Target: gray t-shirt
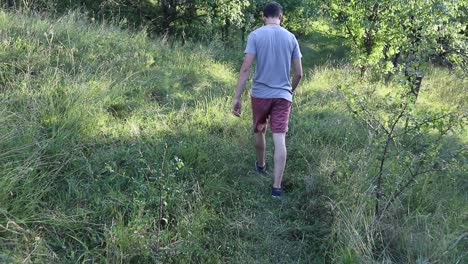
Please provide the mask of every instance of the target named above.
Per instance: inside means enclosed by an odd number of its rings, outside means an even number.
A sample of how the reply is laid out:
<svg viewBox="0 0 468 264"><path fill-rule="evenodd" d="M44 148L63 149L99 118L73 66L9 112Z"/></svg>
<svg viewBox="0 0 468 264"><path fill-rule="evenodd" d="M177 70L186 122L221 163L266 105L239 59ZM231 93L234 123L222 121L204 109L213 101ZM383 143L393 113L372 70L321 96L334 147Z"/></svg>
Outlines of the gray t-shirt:
<svg viewBox="0 0 468 264"><path fill-rule="evenodd" d="M292 33L280 26L276 25L265 25L250 33L248 39L246 48L244 53L255 55L257 62L252 87L251 96L258 98L282 98L292 102L292 89L290 81L290 69L292 59L302 58L302 55L297 40Z"/></svg>

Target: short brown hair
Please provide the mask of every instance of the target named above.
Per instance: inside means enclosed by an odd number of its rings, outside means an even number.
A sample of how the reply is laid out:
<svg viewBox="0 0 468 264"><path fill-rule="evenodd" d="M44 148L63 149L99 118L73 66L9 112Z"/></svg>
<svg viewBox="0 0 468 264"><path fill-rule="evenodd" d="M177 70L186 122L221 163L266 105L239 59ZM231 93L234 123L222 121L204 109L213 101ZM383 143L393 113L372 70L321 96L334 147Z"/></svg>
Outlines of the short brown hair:
<svg viewBox="0 0 468 264"><path fill-rule="evenodd" d="M274 18L278 18L282 15L283 11L283 9L281 5L279 3L275 2L271 2L267 4L266 4L264 8L263 13L264 17Z"/></svg>

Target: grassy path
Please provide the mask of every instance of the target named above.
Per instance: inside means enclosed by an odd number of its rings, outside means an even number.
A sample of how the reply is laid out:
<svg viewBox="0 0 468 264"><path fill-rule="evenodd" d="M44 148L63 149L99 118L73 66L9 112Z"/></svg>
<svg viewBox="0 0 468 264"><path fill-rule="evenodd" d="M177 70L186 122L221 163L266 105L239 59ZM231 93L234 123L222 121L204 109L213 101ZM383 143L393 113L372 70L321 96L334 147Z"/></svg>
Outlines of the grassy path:
<svg viewBox="0 0 468 264"><path fill-rule="evenodd" d="M329 244L330 232L327 220L330 221L330 214L323 199L319 193L302 197L306 188L300 188L296 190L289 188L288 193L280 200L273 200L269 195L269 189L271 185L271 176L249 175L239 178L240 183L236 184L241 191L243 196L240 202L240 206L229 213L230 217L229 222L233 223L238 235L236 237L246 255L238 256L240 262L247 260L254 263L319 263L324 262L326 258L324 254Z"/></svg>
<svg viewBox="0 0 468 264"><path fill-rule="evenodd" d="M228 129L224 128L224 138L218 139L213 144L208 140L199 144L218 145L215 152L211 152L207 146L208 159L214 161L215 173L216 177L208 176L203 181L204 198L203 204L208 205L218 216L221 226L213 226L207 230L206 237L214 236L210 243L224 243L230 241L221 253L234 263L322 263L330 261L329 250L333 246L331 226L333 219L328 196L329 189L318 174L329 169L323 166L334 154L332 149L339 150L334 144L340 144L346 136L341 132L331 132L337 121L352 126L350 118L334 114L329 109L335 108L337 98L328 90L333 89L332 85L333 72L328 76L314 74L313 69L328 60L339 60L344 52L338 39L317 33L313 38L301 41L304 51L304 69L309 75L300 88L299 96L294 106L288 137L289 158L283 184L286 194L279 200L271 198L270 191L272 180L272 159L273 145L271 139L271 132L267 132L267 158L270 162L269 172L265 175L254 172L254 151L252 145L253 140L250 129L250 112L248 98L244 98L245 113L240 120L227 116L233 120ZM230 107L229 95L225 107ZM323 123L322 118L329 118ZM325 45L327 50L321 50Z"/></svg>

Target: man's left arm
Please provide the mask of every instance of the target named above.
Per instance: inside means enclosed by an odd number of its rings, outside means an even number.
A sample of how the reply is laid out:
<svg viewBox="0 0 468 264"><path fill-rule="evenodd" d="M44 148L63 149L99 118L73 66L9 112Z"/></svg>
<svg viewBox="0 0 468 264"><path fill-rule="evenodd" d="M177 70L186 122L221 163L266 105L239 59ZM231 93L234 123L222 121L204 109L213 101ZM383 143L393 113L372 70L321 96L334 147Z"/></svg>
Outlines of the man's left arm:
<svg viewBox="0 0 468 264"><path fill-rule="evenodd" d="M291 86L292 86L292 92L294 92L303 76L302 61L301 62L302 55L299 44L295 36L293 36L294 46L294 48L292 54L292 66L294 73Z"/></svg>
<svg viewBox="0 0 468 264"><path fill-rule="evenodd" d="M252 54L246 53L244 59L243 63L241 67L238 81L235 92L233 105L233 109L232 113L237 116L240 116L241 112L241 97L246 84L246 82L249 76L250 68L254 60L255 56L256 55Z"/></svg>
<svg viewBox="0 0 468 264"><path fill-rule="evenodd" d="M303 72L301 59L300 57L292 60L292 64L294 73L292 81L292 91L294 92L303 76Z"/></svg>

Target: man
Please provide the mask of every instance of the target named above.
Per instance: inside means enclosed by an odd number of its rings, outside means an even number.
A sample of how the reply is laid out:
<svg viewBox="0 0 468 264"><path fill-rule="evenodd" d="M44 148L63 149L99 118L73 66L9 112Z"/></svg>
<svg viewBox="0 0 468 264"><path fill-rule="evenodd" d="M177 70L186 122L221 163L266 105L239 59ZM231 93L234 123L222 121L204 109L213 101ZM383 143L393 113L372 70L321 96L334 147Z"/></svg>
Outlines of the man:
<svg viewBox="0 0 468 264"><path fill-rule="evenodd" d="M245 51L245 55L235 93L232 113L239 117L241 113L241 96L248 78L251 65L255 58L257 62L252 87L251 98L253 117L254 141L257 160L255 164L257 172L265 172L267 165L265 158L265 133L268 120L273 134L274 148L274 182L272 188L272 197L281 197L281 183L285 167L287 154L285 141L293 94L302 77L301 52L295 36L280 25L283 13L281 5L275 2L271 2L264 7L263 18L265 25L250 33ZM290 80L290 73L291 63L295 72L291 84Z"/></svg>

